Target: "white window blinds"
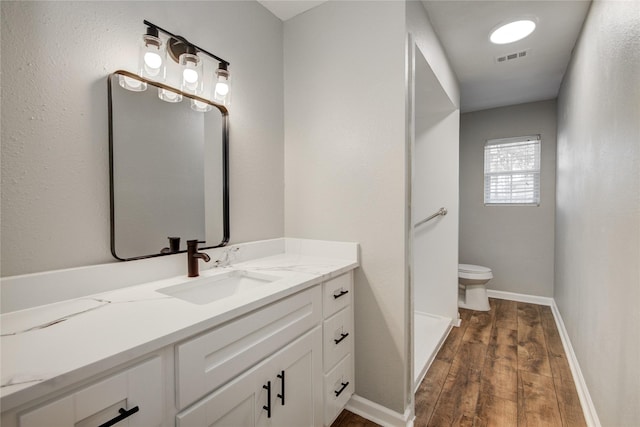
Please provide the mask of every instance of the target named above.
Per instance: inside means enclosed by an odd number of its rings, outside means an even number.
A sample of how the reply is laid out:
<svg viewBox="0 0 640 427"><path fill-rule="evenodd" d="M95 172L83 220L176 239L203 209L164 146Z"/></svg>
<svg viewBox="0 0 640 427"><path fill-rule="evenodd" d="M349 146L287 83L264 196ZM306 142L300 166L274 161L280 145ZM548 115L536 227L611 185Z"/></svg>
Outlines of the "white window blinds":
<svg viewBox="0 0 640 427"><path fill-rule="evenodd" d="M488 140L485 145L484 152L484 203L488 205L501 204L515 204L540 205L540 152L541 140L540 135L520 137Z"/></svg>

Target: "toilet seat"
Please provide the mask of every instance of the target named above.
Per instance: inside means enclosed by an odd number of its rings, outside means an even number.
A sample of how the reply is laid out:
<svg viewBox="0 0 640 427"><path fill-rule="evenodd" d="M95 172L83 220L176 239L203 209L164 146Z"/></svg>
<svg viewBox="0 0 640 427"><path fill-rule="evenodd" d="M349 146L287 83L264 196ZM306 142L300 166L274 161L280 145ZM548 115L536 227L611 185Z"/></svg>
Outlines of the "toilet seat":
<svg viewBox="0 0 640 427"><path fill-rule="evenodd" d="M458 274L459 278L467 279L480 280L488 280L493 278L491 269L486 267L482 266L467 264L459 264Z"/></svg>
<svg viewBox="0 0 640 427"><path fill-rule="evenodd" d="M491 269L486 267L482 266L467 264L459 264L459 271L469 273L484 273L491 272Z"/></svg>

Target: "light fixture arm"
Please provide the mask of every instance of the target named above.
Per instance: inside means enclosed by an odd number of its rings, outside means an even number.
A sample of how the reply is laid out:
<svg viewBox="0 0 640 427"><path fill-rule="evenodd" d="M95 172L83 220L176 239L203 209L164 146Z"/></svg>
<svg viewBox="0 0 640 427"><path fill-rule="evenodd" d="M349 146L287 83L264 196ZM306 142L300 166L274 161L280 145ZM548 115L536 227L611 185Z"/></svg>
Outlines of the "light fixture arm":
<svg viewBox="0 0 640 427"><path fill-rule="evenodd" d="M229 62L211 53L188 41L183 37L172 33L146 20L143 20L143 23L147 26L155 29L185 44L194 48L198 51L214 59L222 64L224 64L224 68L228 67L231 64Z"/></svg>

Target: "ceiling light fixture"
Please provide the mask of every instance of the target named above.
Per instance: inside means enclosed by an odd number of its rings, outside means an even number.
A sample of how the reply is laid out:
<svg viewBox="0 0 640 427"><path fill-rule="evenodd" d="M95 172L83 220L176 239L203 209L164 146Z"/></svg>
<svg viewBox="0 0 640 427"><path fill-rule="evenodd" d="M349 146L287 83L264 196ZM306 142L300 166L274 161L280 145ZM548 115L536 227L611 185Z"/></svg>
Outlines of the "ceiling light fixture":
<svg viewBox="0 0 640 427"><path fill-rule="evenodd" d="M536 23L531 20L519 20L505 24L493 30L490 35L490 41L495 44L508 44L523 39L531 34L536 29Z"/></svg>
<svg viewBox="0 0 640 427"><path fill-rule="evenodd" d="M229 107L230 97L229 62L211 53L188 41L184 37L176 35L144 19L147 30L142 39L138 75L150 81L165 82L167 70L166 58L169 57L180 66L180 75L177 79L180 83L180 91L158 88L158 97L167 102L181 102L183 97L181 92L195 95L206 99L205 92L212 92L212 101ZM119 83L124 88L133 91L143 91L147 89L147 83L120 76ZM212 59L219 64L215 72L207 71L203 63L207 57ZM191 107L197 111L209 111L211 106L207 106L204 102L192 100ZM205 87L204 82L206 72L211 72L214 89ZM169 37L165 43L160 37L160 32Z"/></svg>

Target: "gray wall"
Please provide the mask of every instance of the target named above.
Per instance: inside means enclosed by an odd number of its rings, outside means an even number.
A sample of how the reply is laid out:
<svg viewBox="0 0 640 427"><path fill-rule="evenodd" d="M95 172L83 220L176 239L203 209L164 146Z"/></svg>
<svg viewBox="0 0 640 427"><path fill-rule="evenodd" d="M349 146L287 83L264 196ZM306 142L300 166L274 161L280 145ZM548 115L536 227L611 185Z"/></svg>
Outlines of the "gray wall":
<svg viewBox="0 0 640 427"><path fill-rule="evenodd" d="M182 2L13 2L1 1L2 116L1 275L5 276L113 261L109 249L108 133L106 76L117 69L137 70L139 37L146 30L141 21L146 19L183 36L230 61L234 84L230 118L231 241L238 242L283 236L284 232L284 194L283 73L282 22L256 2L240 1Z"/></svg>
<svg viewBox="0 0 640 427"><path fill-rule="evenodd" d="M592 5L560 92L558 103L558 152L555 297L602 426L636 426L640 417L640 296L640 2L595 1Z"/></svg>
<svg viewBox="0 0 640 427"><path fill-rule="evenodd" d="M405 2L356 1L352 2L328 2L285 22L285 194L286 236L291 237L357 241L361 248L361 267L355 274L356 370L356 394L400 413L404 413L407 326L405 320L405 113L404 106ZM385 52L384 67L380 61L379 52Z"/></svg>
<svg viewBox="0 0 640 427"><path fill-rule="evenodd" d="M460 263L482 265L492 269L494 277L488 284L489 289L549 297L553 297L554 275L554 235L556 144L556 100L551 100L461 114L460 149ZM483 197L484 145L487 139L521 136L541 133L541 202L539 207L523 206L484 206Z"/></svg>

